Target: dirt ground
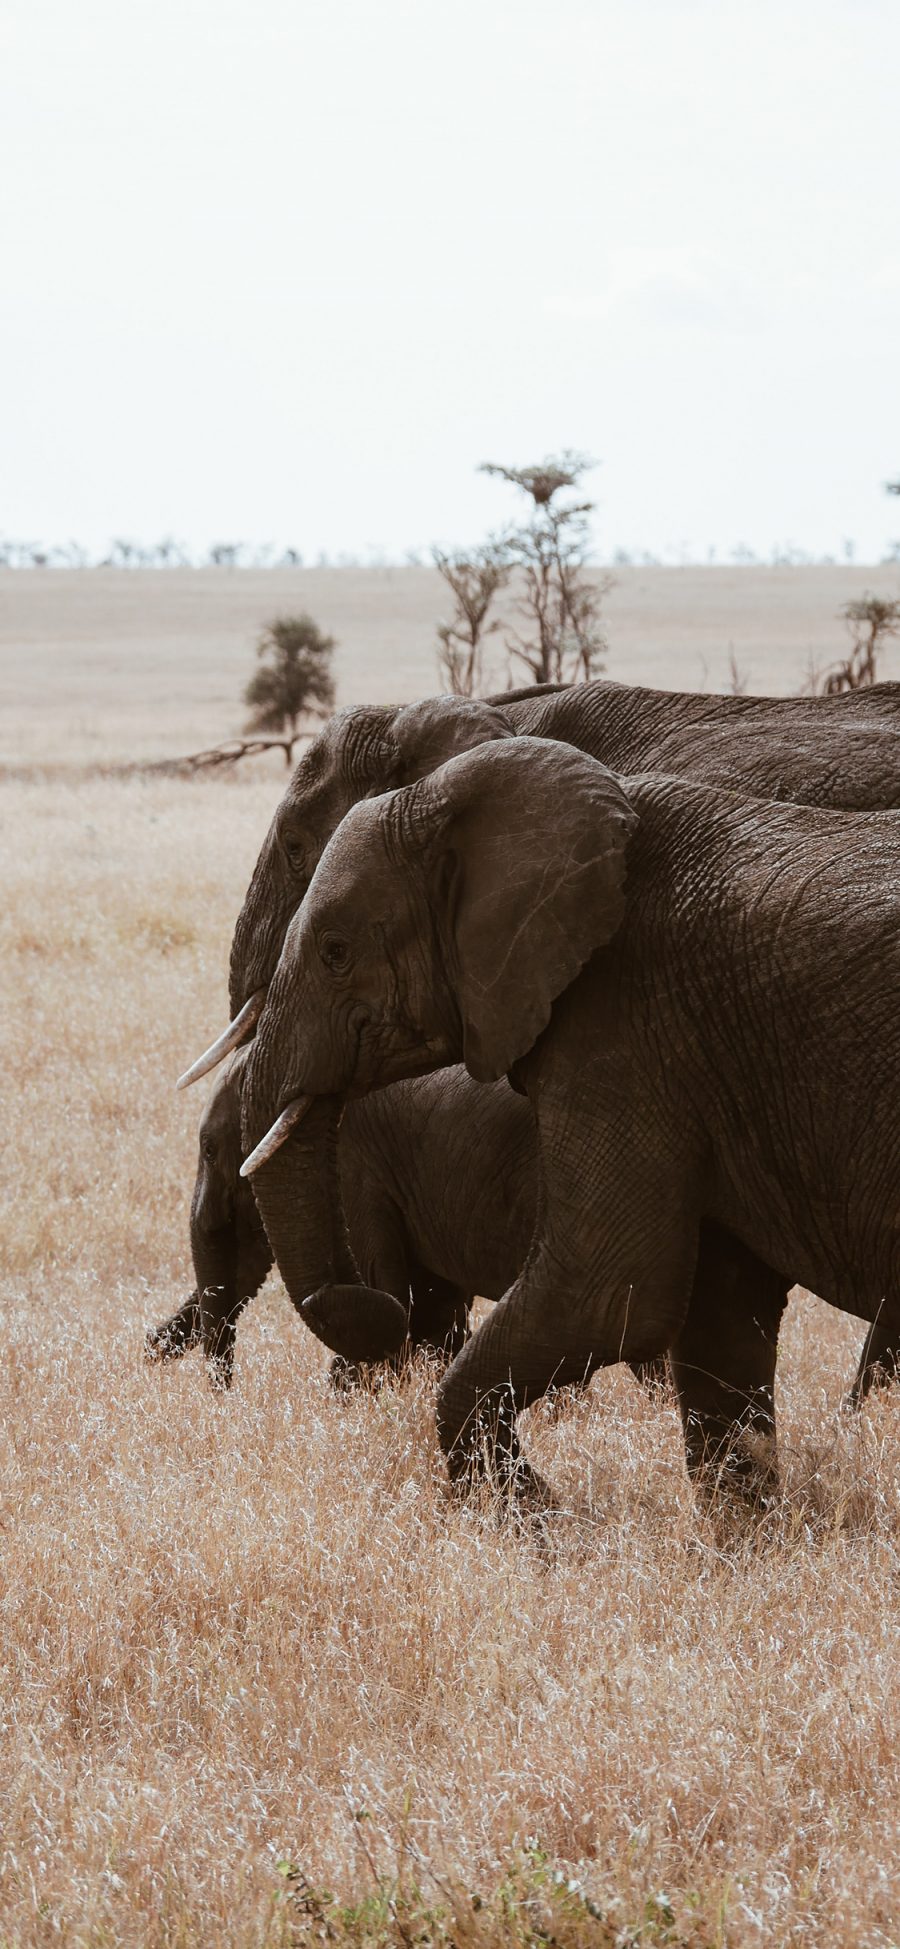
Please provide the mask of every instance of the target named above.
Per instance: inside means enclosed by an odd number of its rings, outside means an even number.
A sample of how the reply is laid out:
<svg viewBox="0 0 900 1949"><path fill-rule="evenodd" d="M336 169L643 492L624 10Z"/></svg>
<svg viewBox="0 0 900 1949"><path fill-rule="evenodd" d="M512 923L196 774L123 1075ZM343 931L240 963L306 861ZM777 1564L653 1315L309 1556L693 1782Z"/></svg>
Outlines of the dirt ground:
<svg viewBox="0 0 900 1949"><path fill-rule="evenodd" d="M190 1284L187 1221L203 1088L175 1097L174 1078L224 1019L228 940L245 883L284 779L280 760L209 780L102 773L108 762L171 755L236 731L257 627L279 610L304 606L339 636L340 699L407 697L433 687L432 638L440 591L429 571L0 576L3 737L0 1063L5 1085L0 1350L0 1944L291 1946L308 1942L504 1944L834 1945L878 1949L900 1942L900 1402L882 1397L855 1419L840 1413L863 1329L802 1293L792 1299L778 1372L784 1497L751 1537L722 1536L691 1502L675 1409L611 1370L567 1416L530 1411L523 1438L565 1505L549 1543L449 1502L433 1430L431 1376L361 1399L330 1391L325 1353L291 1312L275 1277L241 1326L233 1395L213 1398L195 1356L163 1372L142 1365L143 1329L183 1300ZM699 687L724 680L730 645L753 685L787 690L841 649L837 607L865 586L894 590L896 571L624 571L609 605L610 675Z"/></svg>

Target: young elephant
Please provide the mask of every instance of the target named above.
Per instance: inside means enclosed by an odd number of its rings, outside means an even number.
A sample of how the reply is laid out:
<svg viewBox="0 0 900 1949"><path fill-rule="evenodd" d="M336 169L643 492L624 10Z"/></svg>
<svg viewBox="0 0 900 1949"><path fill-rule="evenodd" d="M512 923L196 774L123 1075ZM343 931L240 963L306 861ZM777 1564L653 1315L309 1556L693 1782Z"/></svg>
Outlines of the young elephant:
<svg viewBox="0 0 900 1949"><path fill-rule="evenodd" d="M735 1316L711 1288L699 1243L703 1221L725 1229L764 1266L784 1268L832 1304L896 1330L900 1289L900 926L900 819L890 814L846 815L760 801L658 776L620 779L575 749L517 739L468 752L416 784L353 808L338 830L290 927L245 1072L243 1136L258 1203L287 1288L326 1343L330 1332L328 1284L315 1295L285 1209L293 1148L311 1125L319 1143L338 1099L459 1061L482 1083L508 1073L528 1097L536 1123L541 1187L538 1226L524 1267L492 1315L454 1361L439 1391L439 1436L455 1477L477 1467L484 1414L496 1425L497 1455L510 1470L518 1461L514 1415L546 1390L616 1360L659 1357L695 1318L705 1321L697 1359L714 1372Z"/></svg>
<svg viewBox="0 0 900 1949"><path fill-rule="evenodd" d="M525 1259L534 1223L537 1194L537 1163L529 1106L503 1082L481 1087L459 1067L437 1076L402 1082L347 1105L338 1139L338 1169L351 1246L364 1277L396 1304L394 1344L386 1344L380 1330L371 1346L359 1332L367 1317L348 1308L354 1338L346 1350L357 1364L398 1351L402 1343L454 1353L463 1345L473 1296L499 1299ZM146 1351L151 1361L177 1358L202 1343L216 1385L230 1385L237 1318L270 1271L274 1259L247 1180L241 1178L241 1088L248 1050L241 1050L218 1081L203 1113L190 1225L196 1288L180 1311L147 1334Z"/></svg>
<svg viewBox="0 0 900 1949"><path fill-rule="evenodd" d="M526 1260L538 1208L537 1155L530 1105L504 1081L477 1084L462 1066L400 1082L348 1103L339 1132L338 1167L351 1244L365 1280L397 1302L396 1337L385 1342L381 1313L372 1327L353 1302L337 1319L330 1309L328 1344L337 1352L336 1381L351 1367L424 1346L450 1358L464 1345L473 1296L499 1301ZM197 1173L191 1210L191 1246L197 1286L178 1313L147 1334L146 1351L151 1362L173 1359L202 1344L214 1386L231 1384L237 1320L270 1271L274 1259L246 1179L241 1177L241 1095L248 1050L242 1050L218 1079L201 1119ZM713 1227L705 1227L700 1250L707 1270L703 1304L728 1305L733 1326L715 1372L705 1362L708 1321L696 1307L672 1350L672 1369L692 1462L719 1461L738 1423L764 1436L770 1453L774 1435L774 1364L787 1284ZM637 1378L647 1385L666 1378L665 1359L632 1365ZM737 1449L727 1459L732 1468L741 1461Z"/></svg>
<svg viewBox="0 0 900 1949"><path fill-rule="evenodd" d="M325 845L346 811L360 799L423 778L453 756L483 744L525 736L567 741L620 771L658 770L741 788L755 795L815 804L862 808L900 806L900 684L887 684L836 698L755 698L671 692L600 682L571 688L543 685L481 701L438 696L409 706L355 708L338 714L304 755L272 821L236 924L231 953L232 1026L184 1076L182 1084L204 1073L253 1032L291 918L302 900ZM359 1281L343 1245L343 1224L329 1189L333 1137L324 1114L308 1130L305 1142L306 1180L296 1179L294 1205L303 1204L312 1293L325 1266L341 1264L342 1289ZM861 1365L857 1387L867 1385L866 1373L888 1367L891 1357L880 1327Z"/></svg>

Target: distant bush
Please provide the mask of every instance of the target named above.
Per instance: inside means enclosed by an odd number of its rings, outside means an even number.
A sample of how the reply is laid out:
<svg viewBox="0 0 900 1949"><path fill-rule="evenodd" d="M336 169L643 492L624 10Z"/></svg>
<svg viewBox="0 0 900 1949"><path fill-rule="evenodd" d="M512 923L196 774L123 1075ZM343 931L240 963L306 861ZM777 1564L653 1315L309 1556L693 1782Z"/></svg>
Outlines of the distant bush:
<svg viewBox="0 0 900 1949"><path fill-rule="evenodd" d="M244 701L251 709L248 730L285 735L286 761L289 765L302 718L308 717L326 718L334 708L335 688L331 665L336 640L323 633L310 615L302 614L277 618L267 626L256 649L260 664L244 690Z"/></svg>

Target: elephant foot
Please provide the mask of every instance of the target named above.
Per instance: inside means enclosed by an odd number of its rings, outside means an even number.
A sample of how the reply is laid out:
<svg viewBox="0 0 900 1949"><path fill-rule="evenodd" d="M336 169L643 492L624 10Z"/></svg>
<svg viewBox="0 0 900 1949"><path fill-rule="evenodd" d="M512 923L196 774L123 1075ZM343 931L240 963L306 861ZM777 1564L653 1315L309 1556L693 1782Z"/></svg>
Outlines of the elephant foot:
<svg viewBox="0 0 900 1949"><path fill-rule="evenodd" d="M217 1396L226 1393L231 1389L233 1377L233 1360L230 1354L208 1356L206 1364L206 1372L207 1384L211 1392Z"/></svg>
<svg viewBox="0 0 900 1949"><path fill-rule="evenodd" d="M516 1404L510 1388L503 1387L483 1399L465 1429L453 1441L447 1442L445 1431L439 1429L447 1463L452 1494L462 1500L486 1489L491 1495L495 1514L520 1521L539 1519L558 1507L549 1484L522 1454L515 1429Z"/></svg>
<svg viewBox="0 0 900 1949"><path fill-rule="evenodd" d="M329 1366L329 1379L336 1392L365 1391L376 1391L389 1382L402 1383L411 1380L417 1371L421 1372L423 1367L437 1379L445 1372L451 1357L443 1347L436 1347L426 1342L413 1343L408 1338L398 1352L386 1359L369 1361L349 1360L341 1355L336 1355Z"/></svg>
<svg viewBox="0 0 900 1949"><path fill-rule="evenodd" d="M351 1361L340 1355L335 1355L328 1370L331 1387L338 1393L351 1393L355 1392L376 1393L390 1381L401 1377L407 1369L398 1365L398 1356L392 1361L377 1361L369 1362Z"/></svg>
<svg viewBox="0 0 900 1949"><path fill-rule="evenodd" d="M728 1440L717 1448L708 1447L688 1451L689 1465L695 1489L705 1505L726 1512L730 1509L743 1518L766 1513L775 1504L780 1492L780 1480L774 1431L750 1426L732 1431Z"/></svg>
<svg viewBox="0 0 900 1949"><path fill-rule="evenodd" d="M157 1364L182 1357L200 1342L202 1337L198 1304L195 1296L165 1321L146 1331L144 1346L144 1358L150 1364Z"/></svg>

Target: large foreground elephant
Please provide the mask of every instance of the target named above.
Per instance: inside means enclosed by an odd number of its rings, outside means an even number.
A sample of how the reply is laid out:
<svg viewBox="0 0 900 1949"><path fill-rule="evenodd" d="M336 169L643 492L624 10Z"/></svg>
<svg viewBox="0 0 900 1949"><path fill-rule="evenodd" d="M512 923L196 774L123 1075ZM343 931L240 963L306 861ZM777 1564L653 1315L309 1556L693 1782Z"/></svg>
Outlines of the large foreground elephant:
<svg viewBox="0 0 900 1949"><path fill-rule="evenodd" d="M658 770L737 785L764 797L851 807L900 806L900 684L887 684L841 698L751 698L656 691L601 682L569 689L545 685L480 702L444 697L405 707L359 707L340 713L313 743L294 773L261 850L233 935L230 980L233 1026L181 1080L193 1080L253 1032L291 918L302 900L324 847L345 813L358 800L428 775L448 758L471 748L524 735L566 740L620 770ZM323 1105L305 1135L306 1179L297 1184L296 1204L303 1210L311 1291L330 1280L353 1281L358 1277L347 1255L333 1166L335 1135L333 1114ZM892 1359L878 1327L856 1385L863 1390L881 1362L890 1369Z"/></svg>
<svg viewBox="0 0 900 1949"><path fill-rule="evenodd" d="M521 738L466 753L415 784L353 808L329 845L288 935L247 1062L243 1143L260 1148L253 1188L287 1288L323 1339L329 1332L326 1284L288 1219L294 1151L311 1125L322 1143L344 1098L461 1060L480 1082L508 1074L529 1099L537 1130L541 1191L537 1229L523 1270L491 1317L453 1363L439 1392L439 1436L456 1477L475 1467L486 1406L508 1466L518 1461L514 1414L546 1389L615 1361L656 1358L677 1339L691 1312L717 1329L717 1294L701 1290L700 1225L721 1226L764 1266L785 1270L836 1306L896 1329L900 1286L900 819L890 814L849 815L763 802L670 778L618 778L582 752Z"/></svg>

